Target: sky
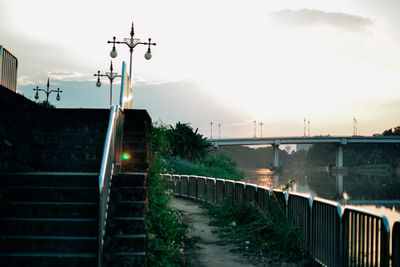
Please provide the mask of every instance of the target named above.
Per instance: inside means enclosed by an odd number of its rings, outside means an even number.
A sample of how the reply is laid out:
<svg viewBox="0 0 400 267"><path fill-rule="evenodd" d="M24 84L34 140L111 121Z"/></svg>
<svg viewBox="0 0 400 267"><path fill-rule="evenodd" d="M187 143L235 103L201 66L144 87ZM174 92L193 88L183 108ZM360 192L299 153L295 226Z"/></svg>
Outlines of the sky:
<svg viewBox="0 0 400 267"><path fill-rule="evenodd" d="M310 120L310 135L353 135L353 118L357 118L357 134L370 135L400 125L400 15L400 1L394 0L307 0L303 1L235 0L217 0L187 1L182 0L154 1L95 1L1 0L0 5L0 43L18 58L18 92L34 101L34 86L45 88L46 80L50 78L50 89L60 88L63 92L59 103L52 94L49 101L61 108L109 108L109 80L102 79L102 87L96 88L94 73L109 71L111 45L106 43L115 35L118 41L129 37L132 21L135 26L135 37L145 41L150 37L158 44L152 48L152 59L148 61L143 57L148 47L138 45L133 53L133 107L147 110L154 121L161 121L166 124L174 124L179 121L189 123L205 136L211 137L211 121L213 137L253 137L256 119L256 135L271 136L302 136L304 132L304 119ZM113 60L114 70L121 74L122 61L129 62L129 48L119 44L117 58ZM113 99L116 104L120 81L116 78L113 84Z"/></svg>

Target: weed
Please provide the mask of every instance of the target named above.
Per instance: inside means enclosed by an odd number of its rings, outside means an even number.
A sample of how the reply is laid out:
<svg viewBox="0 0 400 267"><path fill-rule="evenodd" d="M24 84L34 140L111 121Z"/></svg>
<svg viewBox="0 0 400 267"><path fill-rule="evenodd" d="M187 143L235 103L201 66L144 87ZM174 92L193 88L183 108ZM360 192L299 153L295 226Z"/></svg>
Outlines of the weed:
<svg viewBox="0 0 400 267"><path fill-rule="evenodd" d="M293 225L290 219L286 217L284 211L279 207L278 203L271 203L266 209L262 210L254 204L238 206L232 206L230 200L226 200L217 205L205 204L210 213L214 218L213 224L223 228L218 234L223 238L225 238L237 244L240 251L246 251L257 254L261 257L267 257L280 260L293 262L302 260L306 254L301 245L301 236L299 231Z"/></svg>

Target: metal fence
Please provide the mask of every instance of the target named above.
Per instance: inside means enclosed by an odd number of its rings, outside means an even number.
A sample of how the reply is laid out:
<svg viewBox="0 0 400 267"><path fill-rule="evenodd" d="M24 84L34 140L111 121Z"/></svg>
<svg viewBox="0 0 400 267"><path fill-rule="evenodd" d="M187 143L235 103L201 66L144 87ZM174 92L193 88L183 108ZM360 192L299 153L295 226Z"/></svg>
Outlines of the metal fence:
<svg viewBox="0 0 400 267"><path fill-rule="evenodd" d="M399 220L394 223L392 234L392 267L400 267L400 220Z"/></svg>
<svg viewBox="0 0 400 267"><path fill-rule="evenodd" d="M173 181L171 188L176 195L213 203L219 203L224 200L231 201L231 205L255 205L264 211L272 208L281 210L283 215L291 217L294 225L298 228L302 236L303 245L314 259L325 266L387 266L400 267L400 220L395 223L393 227L391 257L389 255L390 229L387 218L383 215L354 207L342 207L339 203L320 198L313 198L308 195L297 193L287 193L277 189L272 189L242 182L209 177L176 175L163 174L162 176Z"/></svg>
<svg viewBox="0 0 400 267"><path fill-rule="evenodd" d="M390 229L386 217L372 212L354 207L346 207L343 217L344 246L343 259L346 266L389 266L389 239Z"/></svg>

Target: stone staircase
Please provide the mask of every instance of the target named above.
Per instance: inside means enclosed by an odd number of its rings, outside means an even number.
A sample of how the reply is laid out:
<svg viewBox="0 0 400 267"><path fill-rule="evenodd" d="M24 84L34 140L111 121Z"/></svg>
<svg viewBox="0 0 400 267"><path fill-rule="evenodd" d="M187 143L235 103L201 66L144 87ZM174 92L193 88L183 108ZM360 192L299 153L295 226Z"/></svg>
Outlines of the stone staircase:
<svg viewBox="0 0 400 267"><path fill-rule="evenodd" d="M56 109L50 110L30 108L40 113L29 117L30 126L25 130L22 124L18 124L18 118L24 114L13 113L13 121L5 121L6 129L11 129L15 137L8 135L13 144L26 147L26 154L21 154L14 145L8 153L19 163L11 162L6 173L0 174L0 266L97 266L98 236L98 179L104 143L109 117L109 110L81 109ZM113 177L112 182L103 257L104 266L146 266L144 218L146 202L146 185L147 157L145 131L145 125L151 121L146 111L129 110L125 112L124 141L123 150L133 156L122 165L123 172ZM30 103L23 103L31 108Z"/></svg>
<svg viewBox="0 0 400 267"><path fill-rule="evenodd" d="M33 166L34 169L39 171L74 172L99 172L101 163L105 137L107 131L109 116L109 110L95 109L56 109L51 111L44 122L40 125L38 133L34 137Z"/></svg>
<svg viewBox="0 0 400 267"><path fill-rule="evenodd" d="M145 238L145 215L147 194L146 183L146 172L148 167L147 160L147 149L146 134L147 126L152 122L146 111L142 110L125 110L125 116L123 136L123 152L130 156L122 162L122 173L113 177L110 196L109 211L107 223L103 259L104 266L146 266L146 258L145 253L146 247Z"/></svg>
<svg viewBox="0 0 400 267"><path fill-rule="evenodd" d="M97 235L98 223L97 219L98 205L98 191L97 186L98 174L80 173L12 173L1 177L0 200L0 266L94 266L97 262Z"/></svg>
<svg viewBox="0 0 400 267"><path fill-rule="evenodd" d="M36 171L26 172L8 172L0 177L0 266L95 266L97 262L98 238L98 178L109 114L109 110L57 109L55 110L42 110L47 113L33 133L31 148L32 159L30 169Z"/></svg>
<svg viewBox="0 0 400 267"><path fill-rule="evenodd" d="M123 151L130 156L130 158L122 162L122 172L141 172L146 171L148 167L147 158L146 132L148 127L151 123L151 119L145 110L126 110L125 113L124 131L123 134Z"/></svg>
<svg viewBox="0 0 400 267"><path fill-rule="evenodd" d="M146 189L145 185L146 173L129 173L125 172L113 177L110 199L104 247L103 260L104 266L146 266L145 249L146 251L145 236L145 223L144 216L145 211Z"/></svg>

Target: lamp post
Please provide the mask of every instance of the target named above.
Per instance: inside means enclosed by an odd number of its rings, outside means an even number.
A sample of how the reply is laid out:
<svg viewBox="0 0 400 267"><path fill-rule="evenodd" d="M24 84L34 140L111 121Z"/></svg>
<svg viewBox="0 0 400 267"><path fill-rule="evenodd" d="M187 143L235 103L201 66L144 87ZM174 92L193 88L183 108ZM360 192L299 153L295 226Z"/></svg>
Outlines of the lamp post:
<svg viewBox="0 0 400 267"><path fill-rule="evenodd" d="M154 44L155 47L156 43L151 43L151 38L148 39L148 42L140 42L140 38L134 38L134 30L133 21L132 23L130 35L130 38L124 38L124 41L116 41L116 37L114 35L113 40L114 41L107 41L107 43L112 43L113 47L110 53L111 58L116 58L118 54L116 48L115 49L115 44L125 44L129 47L130 53L130 69L129 76L132 81L132 56L133 50L138 44L148 45L148 49L145 55L145 59L150 60L152 56L150 47Z"/></svg>
<svg viewBox="0 0 400 267"><path fill-rule="evenodd" d="M39 99L39 93L37 92L41 91L45 92L46 96L46 105L47 109L49 107L49 103L48 99L50 94L53 92L57 92L56 100L59 101L60 101L61 97L60 98L60 93L64 92L62 91L58 88L56 89L58 90L49 90L49 86L50 86L49 82L49 78L48 77L47 85L47 89L42 89L37 86L37 87L32 89L35 91L36 91L35 98L35 99Z"/></svg>
<svg viewBox="0 0 400 267"><path fill-rule="evenodd" d="M93 75L98 77L96 84L97 87L101 87L101 84L100 77L108 77L108 78L110 81L110 107L112 104L112 85L114 78L119 77L121 77L121 75L119 75L115 72L113 72L113 67L112 62L111 60L110 71L111 72L106 72L106 74L100 74L100 71L96 74Z"/></svg>

